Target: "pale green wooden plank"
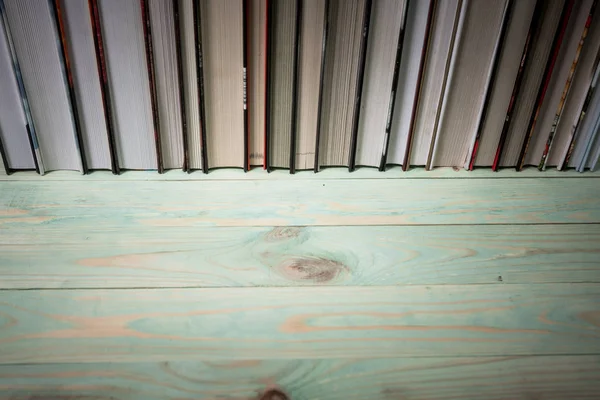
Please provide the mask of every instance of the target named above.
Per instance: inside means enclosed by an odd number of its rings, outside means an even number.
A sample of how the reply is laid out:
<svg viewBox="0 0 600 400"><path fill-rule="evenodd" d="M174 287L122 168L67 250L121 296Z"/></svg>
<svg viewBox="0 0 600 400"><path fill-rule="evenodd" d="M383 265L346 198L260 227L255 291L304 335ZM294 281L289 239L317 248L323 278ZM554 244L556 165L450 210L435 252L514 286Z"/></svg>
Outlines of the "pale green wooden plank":
<svg viewBox="0 0 600 400"><path fill-rule="evenodd" d="M286 170L275 170L268 173L261 168L257 167L246 173L239 169L219 169L211 171L207 175L198 170L188 174L180 170L170 170L161 175L154 171L123 171L121 175L115 176L109 171L94 171L90 174L85 176L75 171L50 171L43 176L31 171L21 171L9 176L0 174L0 180L19 181L23 180L96 181L114 181L149 180L153 181L176 180L192 181L201 180L271 180L284 181L338 179L423 179L440 178L449 179L537 178L600 178L600 171L587 171L580 173L572 169L561 171L551 168L541 172L536 167L527 167L518 173L514 168L505 168L495 172L486 168L469 171L447 167L442 167L427 171L423 168L413 168L405 172L399 167L391 167L386 172L381 172L374 168L360 167L350 174L347 168L325 168L316 174L312 171L298 171L292 175Z"/></svg>
<svg viewBox="0 0 600 400"><path fill-rule="evenodd" d="M259 359L268 355L270 359L427 356L568 355L600 353L600 284L546 284L542 285L474 285L450 286L258 288L79 290L4 291L0 295L0 363L107 362L158 361L163 360Z"/></svg>
<svg viewBox="0 0 600 400"><path fill-rule="evenodd" d="M253 399L266 390L276 388L285 392L294 400L360 400L415 399L444 400L448 399L475 400L589 399L600 397L600 356L550 356L549 357L447 358L340 360L260 360L209 362L170 362L119 364L66 364L10 365L0 366L0 398L19 399L157 399Z"/></svg>
<svg viewBox="0 0 600 400"><path fill-rule="evenodd" d="M300 182L286 181L209 181L193 184L186 182L60 182L1 182L0 187L0 224L1 228L22 227L32 228L43 225L60 226L83 232L91 227L191 226L378 225L560 223L600 222L600 186L595 179L479 179L457 180L443 179L399 180L308 180Z"/></svg>
<svg viewBox="0 0 600 400"><path fill-rule="evenodd" d="M600 282L600 225L583 225L493 226L409 226L233 228L193 228L165 227L75 230L68 227L54 228L43 225L33 230L26 228L11 228L6 235L0 235L0 288L185 287L338 285L455 284L489 283L494 284L566 282Z"/></svg>

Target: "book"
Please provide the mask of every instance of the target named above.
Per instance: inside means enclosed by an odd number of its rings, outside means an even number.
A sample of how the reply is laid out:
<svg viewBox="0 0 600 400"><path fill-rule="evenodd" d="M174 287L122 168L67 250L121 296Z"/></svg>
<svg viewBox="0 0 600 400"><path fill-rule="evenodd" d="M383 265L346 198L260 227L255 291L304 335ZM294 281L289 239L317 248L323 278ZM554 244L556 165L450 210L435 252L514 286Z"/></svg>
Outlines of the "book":
<svg viewBox="0 0 600 400"><path fill-rule="evenodd" d="M299 45L300 53L298 61L297 124L297 137L295 161L297 170L313 169L315 165L316 142L319 119L319 99L322 87L323 55L327 14L327 2L322 0L303 0L300 30L300 41Z"/></svg>
<svg viewBox="0 0 600 400"><path fill-rule="evenodd" d="M489 90L490 96L488 108L482 120L480 144L473 161L474 166L492 166L498 146L506 117L506 112L509 106L514 85L506 83L512 83L516 80L520 64L537 0L519 0L512 3L513 9L507 22L506 35L498 57L498 70Z"/></svg>
<svg viewBox="0 0 600 400"><path fill-rule="evenodd" d="M243 53L244 41L243 22L244 14L242 0L207 0L200 3L200 22L202 37L202 46L205 119L206 129L204 129L206 139L205 143L208 168L227 167L246 167L244 116L244 76Z"/></svg>
<svg viewBox="0 0 600 400"><path fill-rule="evenodd" d="M264 166L265 145L266 87L267 38L267 10L268 0L250 0L249 13L249 36L247 39L249 42L249 70L247 76L248 83L249 133L250 138L249 145L249 162L250 166Z"/></svg>
<svg viewBox="0 0 600 400"><path fill-rule="evenodd" d="M556 165L559 170L565 166L565 162L575 140L575 133L581 118L582 113L585 114L595 87L594 83L594 77L600 74L600 70L598 67L597 58L600 48L600 18L596 10L595 14L592 18L589 29L588 36L582 48L579 63L574 76L571 90L565 104L560 123L557 128L554 140L554 149L549 152L547 165Z"/></svg>
<svg viewBox="0 0 600 400"><path fill-rule="evenodd" d="M557 125L560 121L563 106L571 86L573 75L578 65L580 50L579 44L581 40L582 31L586 31L585 26L594 0L582 0L574 2L571 13L557 57L557 62L549 82L547 94L541 108L537 123L531 139L530 145L524 160L524 165L538 166L543 167L546 163L542 160L549 150Z"/></svg>
<svg viewBox="0 0 600 400"><path fill-rule="evenodd" d="M516 166L527 134L529 123L538 99L538 92L543 82L545 65L548 63L555 35L559 26L563 9L565 4L565 0L558 0L549 2L544 1L540 2L541 10L540 19L530 45L530 60L523 73L522 82L515 100L515 107L507 133L506 142L498 145L503 144L502 153L498 163L499 166ZM536 23L537 19L531 22Z"/></svg>
<svg viewBox="0 0 600 400"><path fill-rule="evenodd" d="M33 0L6 0L4 5L16 55L19 60L20 70L39 144L39 156L37 160L41 172L61 169L83 171L78 134L75 127L60 45L60 39L50 2L40 2Z"/></svg>
<svg viewBox="0 0 600 400"><path fill-rule="evenodd" d="M444 134L440 135L433 151L432 166L442 166L463 167L467 161L470 149L475 139L479 122L482 116L484 102L488 89L504 15L506 14L507 1L484 2L478 1L465 1L462 6L465 10L465 17L460 40L454 47L456 62L455 66L451 72L450 81L447 88L448 94L443 114L440 118L440 129Z"/></svg>
<svg viewBox="0 0 600 400"><path fill-rule="evenodd" d="M301 0L279 0L269 2L268 21L269 21L268 40L267 73L267 114L266 127L269 139L268 149L270 156L267 168L289 168L293 171L295 167L295 141L297 128L296 117L297 105L296 100L298 68L299 25L301 9Z"/></svg>
<svg viewBox="0 0 600 400"><path fill-rule="evenodd" d="M379 167L386 142L386 132L387 118L389 111L390 93L395 93L395 88L392 88L395 68L396 53L404 16L405 0L382 0L373 2L372 9L363 84L360 117L358 129L358 139L356 153L356 165L363 166Z"/></svg>
<svg viewBox="0 0 600 400"><path fill-rule="evenodd" d="M10 173L14 170L27 170L35 168L35 164L32 149L30 145L27 129L27 122L20 96L17 80L14 72L12 59L7 36L2 18L0 18L0 93L2 93L2 99L0 102L0 143L1 155L6 173Z"/></svg>
<svg viewBox="0 0 600 400"><path fill-rule="evenodd" d="M98 3L103 38L110 95L118 161L121 168L129 169L158 170L157 154L150 87L143 26L145 22L143 18L139 0L103 0Z"/></svg>
<svg viewBox="0 0 600 400"><path fill-rule="evenodd" d="M58 17L64 21L66 36L66 50L71 61L72 79L75 95L73 100L77 107L83 141L83 146L88 169L111 169L111 154L109 146L109 138L103 108L101 87L94 43L94 34L91 22L89 4L88 0L56 0L62 6L64 16L62 16L59 9Z"/></svg>
<svg viewBox="0 0 600 400"><path fill-rule="evenodd" d="M575 134L577 139L573 146L572 153L566 161L568 163L568 167L572 167L579 171L583 171L585 168L593 146L595 135L600 125L600 91L594 90L591 94L586 112L580 116L580 120L577 126Z"/></svg>
<svg viewBox="0 0 600 400"><path fill-rule="evenodd" d="M187 140L188 160L188 171L202 169L202 139L200 117L200 111L198 87L198 73L196 59L196 29L199 28L198 16L194 7L194 0L179 0L179 14L181 58L181 64L183 76L183 99L182 103L185 116L184 124L186 128L184 134L184 141Z"/></svg>
<svg viewBox="0 0 600 400"><path fill-rule="evenodd" d="M390 133L390 140L387 157L387 163L399 165L403 163L409 133L411 117L416 92L419 88L417 83L421 63L422 49L426 42L427 28L427 18L430 7L430 1L410 1L407 10L407 22L399 73L394 110ZM444 2L438 2L440 6L445 7Z"/></svg>
<svg viewBox="0 0 600 400"><path fill-rule="evenodd" d="M457 30L460 10L460 0L450 0L446 1L436 1L434 9L428 48L424 56L423 76L421 83L421 90L418 108L416 111L412 143L408 160L409 164L416 166L426 166L430 145L433 139L436 128L436 120L443 94L444 78L446 74L446 69L449 64L450 55L455 28Z"/></svg>
<svg viewBox="0 0 600 400"><path fill-rule="evenodd" d="M178 40L175 29L176 21L175 17L174 0L148 0L150 23L152 35L153 66L156 86L157 108L159 119L159 126L161 145L162 164L166 169L183 168L184 161L183 128L181 109L182 105L180 99L180 89L177 54Z"/></svg>
<svg viewBox="0 0 600 400"><path fill-rule="evenodd" d="M361 60L360 56L364 38L363 32L365 23L368 24L369 20L366 16L369 12L367 6L368 0L328 0L328 27L325 57L325 67L323 81L319 135L317 139L318 149L317 169L321 166L349 166L355 113L359 111L355 107L357 98Z"/></svg>

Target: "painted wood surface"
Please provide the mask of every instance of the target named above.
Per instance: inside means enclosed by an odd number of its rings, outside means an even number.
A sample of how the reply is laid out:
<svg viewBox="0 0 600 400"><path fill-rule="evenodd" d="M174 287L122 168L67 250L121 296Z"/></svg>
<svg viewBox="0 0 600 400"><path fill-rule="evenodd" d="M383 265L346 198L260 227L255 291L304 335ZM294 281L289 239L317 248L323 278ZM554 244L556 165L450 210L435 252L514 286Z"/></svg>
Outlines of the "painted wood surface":
<svg viewBox="0 0 600 400"><path fill-rule="evenodd" d="M321 358L420 357L599 354L600 350L600 285L595 284L483 285L269 288L72 290L44 290L4 291L0 293L0 363L119 362L174 360L259 359L267 355L273 359Z"/></svg>
<svg viewBox="0 0 600 400"><path fill-rule="evenodd" d="M75 230L70 227L37 226L33 231L30 227L9 228L7 235L0 235L0 289L53 288L188 287L343 285L470 284L491 284L583 282L600 282L600 225L587 224L583 225L565 225L403 226L293 227L208 228L204 227L157 227L129 229L95 229Z"/></svg>
<svg viewBox="0 0 600 400"><path fill-rule="evenodd" d="M499 400L503 399L532 400L594 399L600 397L600 356L586 356L506 357L334 360L235 360L206 362L166 361L152 363L54 364L0 366L0 398L19 400L48 399L143 399L153 400L198 399L255 399L268 388L278 387L296 400L326 400L349 399L364 400L416 399L443 400Z"/></svg>
<svg viewBox="0 0 600 400"><path fill-rule="evenodd" d="M405 172L399 167L388 168L385 172L381 172L374 168L359 167L351 173L344 167L334 168L324 168L316 174L312 171L298 171L292 175L286 170L274 170L268 173L260 167L255 167L246 174L240 169L221 169L211 170L207 175L198 170L188 174L180 170L168 170L159 175L156 171L144 171L122 170L121 175L115 176L109 171L93 171L88 175L83 175L75 171L51 171L42 176L32 171L21 171L6 176L0 168L0 181L28 181L32 180L51 181L141 181L156 181L173 180L177 181L234 180L261 180L292 181L333 179L337 180L356 179L481 179L512 178L516 179L535 178L600 178L600 171L586 171L582 173L577 172L573 169L566 169L560 172L553 167L541 172L535 167L525 167L521 172L516 172L514 168L505 168L493 173L489 168L482 168L471 171L446 167L439 167L429 171L418 167L412 168Z"/></svg>
<svg viewBox="0 0 600 400"><path fill-rule="evenodd" d="M197 226L295 226L398 225L596 223L600 223L600 186L595 179L566 178L562 179L460 179L386 180L384 184L377 180L308 180L300 184L290 181L208 181L195 184L173 181L157 182L60 182L3 182L0 188L0 228L25 227L33 228L41 226L68 227L77 232L84 232L92 227L134 227Z"/></svg>

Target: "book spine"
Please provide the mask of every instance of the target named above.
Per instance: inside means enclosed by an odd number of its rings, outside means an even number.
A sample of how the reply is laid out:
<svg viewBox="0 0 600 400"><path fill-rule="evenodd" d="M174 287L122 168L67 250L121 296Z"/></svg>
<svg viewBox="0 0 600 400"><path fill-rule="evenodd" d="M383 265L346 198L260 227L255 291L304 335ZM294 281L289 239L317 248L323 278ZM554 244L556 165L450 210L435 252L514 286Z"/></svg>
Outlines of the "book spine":
<svg viewBox="0 0 600 400"><path fill-rule="evenodd" d="M388 105L388 110L385 130L384 145L381 158L380 160L379 171L384 171L387 163L387 157L389 148L391 128L391 124L394 112L395 102L399 78L399 73L402 57L403 48L406 29L407 17L410 0L405 0L403 3L403 7L401 16L402 20L397 43L395 61L392 80L390 99ZM430 8L432 3L436 2L436 0L430 0Z"/></svg>
<svg viewBox="0 0 600 400"><path fill-rule="evenodd" d="M536 98L536 104L528 125L527 132L517 163L516 170L521 171L524 165L525 159L535 128L551 78L558 56L565 33L568 22L575 0L568 0L565 4L561 13L560 24L554 36L552 47L552 53L547 62L543 75L543 82L538 91Z"/></svg>
<svg viewBox="0 0 600 400"><path fill-rule="evenodd" d="M26 128L28 133L28 137L33 156L36 172L41 175L45 174L45 170L37 136L37 133L30 108L28 98L22 76L19 62L17 58L11 33L9 27L8 19L4 3L4 0L0 0L0 18L2 27L4 30L13 66L13 71L17 84L21 101L27 124Z"/></svg>
<svg viewBox="0 0 600 400"><path fill-rule="evenodd" d="M186 172L191 172L189 165L189 144L186 107L184 80L182 47L183 45L181 29L181 20L179 1L181 0L172 0L175 36L176 55L177 63L177 72L179 93L180 105L180 113L182 124L183 154L184 154L182 170Z"/></svg>
<svg viewBox="0 0 600 400"><path fill-rule="evenodd" d="M349 172L355 171L356 153L357 149L358 133L362 95L362 90L364 79L364 74L366 62L366 55L372 7L372 0L366 0L364 8L362 28L362 35L359 54L359 68L356 80L356 92L354 101L353 116L351 139L349 157Z"/></svg>
<svg viewBox="0 0 600 400"><path fill-rule="evenodd" d="M431 142L430 143L428 155L426 163L426 170L431 170L434 162L435 149L439 138L438 131L440 123L443 119L449 93L447 89L450 85L457 56L457 48L456 43L460 43L461 38L468 5L468 0L459 0L457 7L449 49L449 53L446 62L440 96L438 100L439 111L436 114Z"/></svg>
<svg viewBox="0 0 600 400"><path fill-rule="evenodd" d="M594 73L578 118L577 119L575 125L572 127L570 137L569 137L567 150L563 156L561 162L558 167L560 171L569 163L575 147L581 126L581 124L587 112L597 85L600 74L600 53L598 53L596 57L595 64Z"/></svg>
<svg viewBox="0 0 600 400"><path fill-rule="evenodd" d="M263 135L264 142L263 155L263 169L268 171L268 159L269 147L267 126L268 112L268 78L269 42L269 0L264 0L265 17L264 38L265 51L264 54L264 63L265 67L264 74L264 81L265 83L263 88L264 110L263 117L265 121Z"/></svg>
<svg viewBox="0 0 600 400"><path fill-rule="evenodd" d="M319 80L317 115L317 121L315 141L315 148L314 171L315 173L319 172L320 167L319 158L320 141L321 131L321 121L324 86L324 77L326 62L326 55L329 19L329 0L325 0L324 6L323 32L321 50L321 60Z"/></svg>
<svg viewBox="0 0 600 400"><path fill-rule="evenodd" d="M204 65L202 39L201 24L201 7L200 0L193 0L194 24L195 41L197 49L196 54L197 82L198 97L200 112L201 135L202 169L204 173L208 173L207 140L205 103L204 82Z"/></svg>
<svg viewBox="0 0 600 400"><path fill-rule="evenodd" d="M560 121L566 100L570 90L573 78L575 72L578 64L582 48L588 33L589 29L594 13L597 1L594 0L588 16L576 50L576 54L571 66L568 77L562 92L561 97L546 143L543 154L539 163L538 168L540 170L545 170L546 168L547 158L552 148L553 139L554 139L557 127Z"/></svg>
<svg viewBox="0 0 600 400"><path fill-rule="evenodd" d="M100 83L101 94L109 147L111 158L111 165L112 173L116 175L120 174L120 168L118 160L118 155L113 120L113 116L112 99L108 80L108 76L100 16L100 11L98 5L98 0L88 0L88 4L90 15L92 29L93 33L97 67Z"/></svg>
<svg viewBox="0 0 600 400"><path fill-rule="evenodd" d="M267 0L267 25L266 52L267 56L265 66L266 70L265 75L266 88L265 99L265 151L264 158L265 168L269 173L271 170L270 162L271 122L271 94L272 90L271 75L271 67L270 65L273 60L273 46L272 41L274 30L273 14L274 0Z"/></svg>
<svg viewBox="0 0 600 400"><path fill-rule="evenodd" d="M244 172L248 171L250 167L249 152L250 135L249 128L248 93L248 48L250 45L249 19L251 18L250 13L250 7L248 3L249 0L243 0L242 4L243 12L242 22L243 42L242 50L243 70L243 118L244 140L244 159L243 166Z"/></svg>
<svg viewBox="0 0 600 400"><path fill-rule="evenodd" d="M75 137L75 141L79 155L80 168L83 174L89 174L83 139L77 99L74 86L72 70L68 49L68 44L63 15L60 2L62 0L48 0L55 24L55 30L57 34L57 38L60 57L61 68L65 82L65 86L69 97L69 103L71 114L71 118L74 129Z"/></svg>
<svg viewBox="0 0 600 400"><path fill-rule="evenodd" d="M152 34L149 5L147 0L140 0L141 13L142 17L146 59L150 93L151 97L151 103L153 122L154 135L157 161L157 171L162 174L164 171L162 156L162 147L160 133L160 125L156 84Z"/></svg>
<svg viewBox="0 0 600 400"><path fill-rule="evenodd" d="M489 106L494 88L496 84L497 75L501 58L501 54L506 44L506 35L508 30L508 26L512 18L515 4L515 0L507 0L502 19L502 23L499 36L495 46L491 69L489 72L486 84L486 95L481 109L475 136L470 152L467 158L468 162L466 167L469 171L473 170L483 131L489 110Z"/></svg>
<svg viewBox="0 0 600 400"><path fill-rule="evenodd" d="M296 155L297 129L298 99L297 99L299 79L299 66L301 54L300 37L302 20L303 4L303 0L296 0L296 10L295 33L294 44L295 48L293 73L292 94L291 134L290 143L290 173L294 175L296 167Z"/></svg>
<svg viewBox="0 0 600 400"><path fill-rule="evenodd" d="M423 89L423 80L425 69L427 54L431 40L431 32L435 17L436 0L431 0L429 6L425 32L424 45L421 52L417 81L413 101L405 152L402 165L402 170L407 171L410 166L410 158L418 109L420 105L421 92Z"/></svg>
<svg viewBox="0 0 600 400"><path fill-rule="evenodd" d="M532 57L532 50L531 52L533 38L537 36L538 32L541 27L542 17L544 6L544 0L537 0L534 10L525 42L519 66L508 107L506 113L497 148L492 166L492 171L497 171L501 160L508 133L512 120L513 113L515 108L516 102L521 90L525 71Z"/></svg>

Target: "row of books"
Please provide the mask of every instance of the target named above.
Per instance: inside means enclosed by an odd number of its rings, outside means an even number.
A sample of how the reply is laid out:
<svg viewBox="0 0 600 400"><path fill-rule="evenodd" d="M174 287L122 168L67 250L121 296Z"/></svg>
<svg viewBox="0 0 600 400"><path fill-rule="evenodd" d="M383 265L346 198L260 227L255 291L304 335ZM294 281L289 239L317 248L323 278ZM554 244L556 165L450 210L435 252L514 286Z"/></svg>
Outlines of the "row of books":
<svg viewBox="0 0 600 400"><path fill-rule="evenodd" d="M155 170L180 169L187 171L227 167L301 170L335 166L385 168L391 165L433 167L448 166L470 169L535 166L542 170L546 167L596 169L600 158L600 91L595 90L599 79L600 19L596 0L0 0L0 152L7 171L34 169L41 173L52 170L112 170L116 175L123 169Z"/></svg>

